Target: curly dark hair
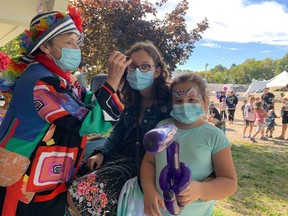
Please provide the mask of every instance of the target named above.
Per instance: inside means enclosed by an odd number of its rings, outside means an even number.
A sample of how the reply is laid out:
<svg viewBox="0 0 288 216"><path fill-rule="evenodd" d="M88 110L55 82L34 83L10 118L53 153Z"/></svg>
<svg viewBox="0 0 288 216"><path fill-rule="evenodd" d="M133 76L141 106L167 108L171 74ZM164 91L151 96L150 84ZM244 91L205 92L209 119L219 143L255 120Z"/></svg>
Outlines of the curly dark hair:
<svg viewBox="0 0 288 216"><path fill-rule="evenodd" d="M125 56L130 57L134 53L143 50L147 52L152 58L155 66L159 68L161 71L160 75L155 79L152 86L152 90L153 106L161 106L165 104L169 105L170 98L169 87L169 83L170 79L168 70L160 52L156 46L152 42L148 41L141 41L143 42L138 42L133 45L130 49L126 51ZM122 97L125 107L138 106L140 105L141 95L139 91L132 89L126 79L127 71L123 75L121 83L123 84L121 89Z"/></svg>

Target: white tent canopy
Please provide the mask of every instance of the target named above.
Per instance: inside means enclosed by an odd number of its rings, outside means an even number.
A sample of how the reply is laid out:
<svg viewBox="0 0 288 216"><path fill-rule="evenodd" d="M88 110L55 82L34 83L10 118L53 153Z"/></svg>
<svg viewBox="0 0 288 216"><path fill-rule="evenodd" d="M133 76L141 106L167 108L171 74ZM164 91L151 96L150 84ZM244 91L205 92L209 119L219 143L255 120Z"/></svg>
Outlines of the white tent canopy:
<svg viewBox="0 0 288 216"><path fill-rule="evenodd" d="M245 96L250 93L253 93L259 89L261 89L265 87L273 88L277 88L286 86L288 83L288 72L284 71L283 72L277 75L271 79L269 80L259 81L255 79L252 79L252 82L247 90L244 94L243 96Z"/></svg>
<svg viewBox="0 0 288 216"><path fill-rule="evenodd" d="M288 83L288 72L284 71L283 72L279 74L270 80L269 81L266 86L267 87L285 87Z"/></svg>

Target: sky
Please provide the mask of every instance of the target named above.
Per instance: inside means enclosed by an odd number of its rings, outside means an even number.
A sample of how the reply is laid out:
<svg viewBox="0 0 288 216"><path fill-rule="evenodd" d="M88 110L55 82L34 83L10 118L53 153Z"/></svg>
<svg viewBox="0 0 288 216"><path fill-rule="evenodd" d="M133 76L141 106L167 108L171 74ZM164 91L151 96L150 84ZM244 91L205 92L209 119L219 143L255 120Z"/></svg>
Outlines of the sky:
<svg viewBox="0 0 288 216"><path fill-rule="evenodd" d="M189 4L189 9L185 17L188 31L194 29L197 23L207 17L209 24L209 28L205 31L201 40L195 43L195 49L187 62L183 65L178 65L177 69L188 69L194 71L205 71L205 66L207 63L207 70L211 69L220 64L228 68L233 64L237 65L242 64L245 60L250 59L262 60L266 58L278 59L283 58L288 51L288 0L188 0ZM162 8L157 8L158 12L157 18L164 17L165 13L170 12L175 8L179 0L168 0ZM149 0L153 3L157 0Z"/></svg>

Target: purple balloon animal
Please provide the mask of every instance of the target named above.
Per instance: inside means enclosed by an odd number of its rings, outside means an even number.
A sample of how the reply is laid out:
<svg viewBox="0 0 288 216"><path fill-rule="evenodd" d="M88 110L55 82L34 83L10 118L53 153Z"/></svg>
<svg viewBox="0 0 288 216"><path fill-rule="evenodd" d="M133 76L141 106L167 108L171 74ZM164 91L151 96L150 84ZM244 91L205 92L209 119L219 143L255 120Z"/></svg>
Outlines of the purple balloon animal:
<svg viewBox="0 0 288 216"><path fill-rule="evenodd" d="M164 125L160 127L151 130L146 133L143 140L143 144L147 151L154 153L158 153L166 149L167 149L167 164L162 170L160 174L159 180L159 184L163 192L164 201L167 209L171 214L176 215L180 214L184 206L179 205L177 201L177 197L187 186L191 180L192 176L190 169L187 164L183 163L179 161L179 144L176 140L175 135L177 131L177 127L169 124L170 125Z"/></svg>

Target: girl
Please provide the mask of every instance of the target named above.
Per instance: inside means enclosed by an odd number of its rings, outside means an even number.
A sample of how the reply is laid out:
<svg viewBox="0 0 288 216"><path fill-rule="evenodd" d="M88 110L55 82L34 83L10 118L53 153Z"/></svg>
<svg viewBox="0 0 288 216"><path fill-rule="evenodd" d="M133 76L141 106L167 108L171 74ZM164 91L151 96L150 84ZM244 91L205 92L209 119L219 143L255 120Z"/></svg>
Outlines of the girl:
<svg viewBox="0 0 288 216"><path fill-rule="evenodd" d="M173 124L178 128L177 135L180 146L179 156L181 161L188 164L192 172L192 179L188 186L177 196L177 200L180 205L185 206L180 216L201 215L212 215L215 203L215 201L230 196L235 193L237 186L237 178L231 155L231 145L221 130L206 122L202 115L206 111L207 104L206 85L203 79L195 73L189 73L175 78L171 86L172 100L173 108L171 114L172 118L161 121L158 125ZM144 210L146 215L171 215L165 208L160 187L158 181L160 172L166 164L166 151L162 151L161 153L154 155L148 152L146 153L141 166L141 181L144 194ZM207 178L215 171L215 179Z"/></svg>
<svg viewBox="0 0 288 216"><path fill-rule="evenodd" d="M254 110L254 105L255 99L252 95L249 100L249 103L245 105L244 112L245 125L244 128L242 137L244 138L246 137L245 134L248 127L249 127L249 133L248 138L251 138L251 135L254 123L256 116Z"/></svg>
<svg viewBox="0 0 288 216"><path fill-rule="evenodd" d="M225 126L224 128L225 121L222 121L221 118L220 114L218 110L215 106L213 102L210 102L209 107L209 115L211 119L211 123L212 123L217 127L222 130L223 130L224 134L225 132ZM208 118L207 121L209 118L208 116Z"/></svg>
<svg viewBox="0 0 288 216"><path fill-rule="evenodd" d="M209 105L209 114L212 115L213 113L213 118L218 119L216 120L221 121L221 117L219 112L217 108L215 106L213 102L212 101Z"/></svg>
<svg viewBox="0 0 288 216"><path fill-rule="evenodd" d="M220 94L219 99L219 103L221 103L221 102L226 100L226 92L225 91L221 91Z"/></svg>
<svg viewBox="0 0 288 216"><path fill-rule="evenodd" d="M245 124L245 117L244 113L245 107L247 104L247 100L244 100L243 102L243 106L242 104L241 109L243 120L244 126Z"/></svg>
<svg viewBox="0 0 288 216"><path fill-rule="evenodd" d="M146 132L154 128L158 122L168 117L171 109L166 105L170 98L169 89L167 83L169 79L168 71L161 55L157 47L152 43L147 41L134 44L125 54L131 62L127 67L124 76L122 77L124 84L121 90L125 107L125 109L119 121L115 125L110 135L103 145L97 147L87 162L85 171L91 172L81 177L74 181L69 189L72 196L68 196L68 201L71 208L79 215L116 215L118 198L121 190L126 181L138 175L141 160L144 156L145 150L142 144L143 137Z"/></svg>
<svg viewBox="0 0 288 216"><path fill-rule="evenodd" d="M275 119L276 117L277 119L277 115L275 113L274 109L274 105L270 104L267 108L268 112L268 116L269 117L265 118L266 137L268 137L268 133L270 133L269 138L273 138L273 132L275 129L275 124L276 126Z"/></svg>
<svg viewBox="0 0 288 216"><path fill-rule="evenodd" d="M225 98L222 98L222 100L219 105L220 113L221 120L224 121L227 119L227 115L226 113L227 107L226 103Z"/></svg>
<svg viewBox="0 0 288 216"><path fill-rule="evenodd" d="M264 119L269 116L268 115L267 113L263 108L263 103L259 101L257 103L256 101L254 108L256 116L255 123L257 127L256 129L256 133L250 138L250 141L254 143L256 142L255 138L260 132L261 134L261 140L267 140L267 139L264 135Z"/></svg>

